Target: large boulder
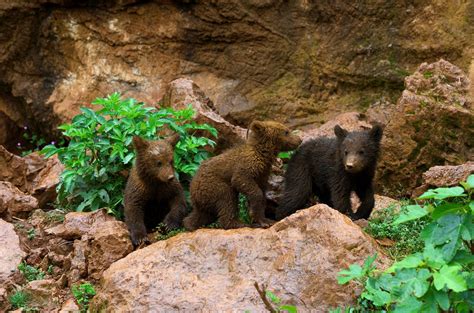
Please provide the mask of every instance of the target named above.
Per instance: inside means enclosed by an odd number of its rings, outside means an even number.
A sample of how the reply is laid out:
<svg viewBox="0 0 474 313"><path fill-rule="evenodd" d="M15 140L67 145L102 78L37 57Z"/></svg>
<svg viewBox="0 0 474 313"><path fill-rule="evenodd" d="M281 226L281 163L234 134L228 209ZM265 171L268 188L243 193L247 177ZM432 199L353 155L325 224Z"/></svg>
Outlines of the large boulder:
<svg viewBox="0 0 474 313"><path fill-rule="evenodd" d="M20 247L20 243L18 235L15 233L13 225L4 221L5 220L0 219L0 286L5 286L9 278L17 269L17 268L25 254Z"/></svg>
<svg viewBox="0 0 474 313"><path fill-rule="evenodd" d="M266 310L263 303L254 287L254 282L265 284L286 303L295 305L302 311L326 311L332 307L354 304L356 295L360 290L360 286L353 284L342 286L337 284L336 278L339 270L353 263L362 263L366 257L378 252L375 242L345 216L325 205L317 205L308 209L302 210L279 222L268 229L256 229L244 228L233 230L203 229L190 233L184 233L165 241L161 241L133 253L113 264L104 272L99 290L90 307L92 312L103 310L108 312L125 311L220 311L242 311L260 312ZM386 265L388 259L379 252L379 260Z"/></svg>
<svg viewBox="0 0 474 313"><path fill-rule="evenodd" d="M385 194L400 195L408 195L408 191L421 184L422 173L435 165L461 164L474 159L474 109L472 100L469 95L470 82L466 75L457 67L444 60L429 64L423 63L414 74L405 79L406 88L397 104L397 109L392 111L390 119L385 129L382 144L382 156L379 165L377 181Z"/></svg>
<svg viewBox="0 0 474 313"><path fill-rule="evenodd" d="M15 186L25 192L28 190L27 175L27 171L28 167L22 158L13 154L8 151L2 146L0 146L0 181L6 181L10 182Z"/></svg>
<svg viewBox="0 0 474 313"><path fill-rule="evenodd" d="M117 90L151 104L161 98L168 83L178 77L186 76L192 78L214 102L219 113L245 126L254 118L277 118L295 125L315 124L327 120L340 112L363 109L382 95L390 98L397 95L403 87L403 77L427 58L448 58L466 70L472 61L473 38L471 4L464 1L421 1L413 2L359 1L354 3L341 0L329 1L248 1L146 1L126 0L104 1L40 0L11 0L0 3L0 33L9 35L0 37L0 98L6 98L41 132L53 132L58 124L69 120L94 98ZM455 14L439 14L439 12L455 12Z"/></svg>

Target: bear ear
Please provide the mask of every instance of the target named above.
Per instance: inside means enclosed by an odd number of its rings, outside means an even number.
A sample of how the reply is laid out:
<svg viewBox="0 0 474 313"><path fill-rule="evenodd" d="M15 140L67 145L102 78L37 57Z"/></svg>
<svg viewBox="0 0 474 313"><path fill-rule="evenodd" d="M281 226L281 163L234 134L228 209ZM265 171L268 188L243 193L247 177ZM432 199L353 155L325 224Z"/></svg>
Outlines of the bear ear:
<svg viewBox="0 0 474 313"><path fill-rule="evenodd" d="M166 139L166 140L170 145L174 147L180 139L180 134L175 134L167 138Z"/></svg>
<svg viewBox="0 0 474 313"><path fill-rule="evenodd" d="M349 132L338 125L336 125L334 129L334 132L338 139L344 139L347 135L348 133Z"/></svg>
<svg viewBox="0 0 474 313"><path fill-rule="evenodd" d="M369 132L369 134L374 141L379 142L381 141L383 133L383 129L381 125L377 124L375 124Z"/></svg>
<svg viewBox="0 0 474 313"><path fill-rule="evenodd" d="M148 142L144 139L138 136L134 136L132 142L135 149L136 150L142 150L148 147Z"/></svg>
<svg viewBox="0 0 474 313"><path fill-rule="evenodd" d="M263 122L256 120L254 120L251 124L249 128L251 130L259 133L260 132L265 128L265 124L264 126Z"/></svg>

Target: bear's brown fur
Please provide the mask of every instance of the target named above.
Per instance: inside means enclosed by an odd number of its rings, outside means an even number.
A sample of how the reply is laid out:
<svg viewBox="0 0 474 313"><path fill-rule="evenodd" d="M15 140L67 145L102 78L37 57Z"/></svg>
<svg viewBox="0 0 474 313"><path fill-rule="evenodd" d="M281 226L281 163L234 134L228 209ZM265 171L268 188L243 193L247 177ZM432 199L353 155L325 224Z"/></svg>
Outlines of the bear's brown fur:
<svg viewBox="0 0 474 313"><path fill-rule="evenodd" d="M301 139L297 136L292 134L288 128L280 123L269 121L254 121L250 127L251 133L246 143L238 147L229 150L202 163L191 183L190 190L193 207L191 214L185 218L183 223L186 229L193 230L212 222L217 218L221 226L226 229L246 226L238 220L238 193L245 195L249 202L249 212L253 222L258 226L267 227L275 222L265 217L266 200L264 195L264 191L271 168L272 163L274 162L279 151L295 150L301 143Z"/></svg>
<svg viewBox="0 0 474 313"><path fill-rule="evenodd" d="M125 221L130 231L132 242L136 246L146 240L147 232L157 226L160 222L164 223L167 231L181 226L183 218L186 214L186 204L183 189L179 182L175 177L173 163L173 147L179 139L179 135L175 135L164 140L152 141L148 141L136 136L133 139L133 144L136 151L136 158L134 167L132 169L127 182L124 194L124 209Z"/></svg>

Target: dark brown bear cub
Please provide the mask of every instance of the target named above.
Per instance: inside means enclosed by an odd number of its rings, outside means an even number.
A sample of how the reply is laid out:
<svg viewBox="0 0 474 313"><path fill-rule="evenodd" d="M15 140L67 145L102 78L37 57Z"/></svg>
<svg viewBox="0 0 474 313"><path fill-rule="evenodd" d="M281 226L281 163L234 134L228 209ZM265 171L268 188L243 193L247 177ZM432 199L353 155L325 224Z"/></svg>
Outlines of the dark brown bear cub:
<svg viewBox="0 0 474 313"><path fill-rule="evenodd" d="M318 196L320 202L324 203L349 216L354 220L369 217L374 205L374 194L372 183L375 172L383 129L379 126L374 126L370 131L363 131L349 132L337 125L334 130L336 138L318 138L302 144L290 161L285 176L285 190L280 205L277 210L276 217L280 219L293 213L297 210L307 207L309 201L313 194ZM352 190L356 193L361 203L356 213L352 213L350 197Z"/></svg>
<svg viewBox="0 0 474 313"><path fill-rule="evenodd" d="M167 231L181 226L183 218L186 214L186 203L182 187L175 177L173 163L173 148L179 139L179 135L175 135L164 140L152 141L148 141L136 136L133 139L133 143L136 153L135 165L132 169L127 182L124 194L124 209L125 221L130 231L132 242L136 246L146 240L147 230L151 230L161 222L165 224Z"/></svg>
<svg viewBox="0 0 474 313"><path fill-rule="evenodd" d="M276 160L277 152L296 149L301 142L300 138L292 134L289 129L280 123L268 121L264 122L254 121L250 127L250 136L245 144L229 150L202 163L190 186L191 200L193 205L193 209L190 215L184 219L184 226L189 230L194 230L202 226L218 220L221 226L226 229L247 226L238 220L238 193L245 195L249 202L249 212L253 222L256 226L267 227L275 222L265 217L266 200L264 194L272 163Z"/></svg>

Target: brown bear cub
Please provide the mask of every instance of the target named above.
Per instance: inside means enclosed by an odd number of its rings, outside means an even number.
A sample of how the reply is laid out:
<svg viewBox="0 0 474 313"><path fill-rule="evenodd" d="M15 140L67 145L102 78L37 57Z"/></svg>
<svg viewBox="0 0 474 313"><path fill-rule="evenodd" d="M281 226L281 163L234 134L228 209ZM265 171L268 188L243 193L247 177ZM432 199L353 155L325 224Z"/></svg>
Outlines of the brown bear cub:
<svg viewBox="0 0 474 313"><path fill-rule="evenodd" d="M328 205L347 215L354 220L369 217L374 206L374 193L372 185L383 131L379 125L375 126L370 130L349 132L337 125L334 130L336 138L317 138L302 144L290 160L285 177L285 190L280 204L276 213L276 218L281 219L309 205L310 198L314 195L318 196L320 202ZM352 213L350 197L352 190L356 193L361 203L356 213Z"/></svg>
<svg viewBox="0 0 474 313"><path fill-rule="evenodd" d="M175 135L164 140L148 141L136 136L133 139L133 143L136 153L135 165L132 169L127 182L124 194L124 208L125 222L129 229L131 235L132 243L136 246L146 241L147 235L147 230L151 230L162 221L168 231L172 229L180 227L183 219L186 214L186 204L183 190L179 182L175 177L173 163L173 148L179 139L179 135Z"/></svg>
<svg viewBox="0 0 474 313"><path fill-rule="evenodd" d="M249 202L249 212L253 222L256 226L267 227L275 222L265 217L265 211L266 201L264 193L272 164L276 159L278 152L296 149L301 143L301 139L290 132L289 128L279 123L270 121L254 121L250 126L250 135L245 144L228 150L222 154L214 157L203 162L191 183L190 188L191 200L193 207L191 214L185 218L183 223L186 229L194 230L202 226L213 222L218 219L220 226L226 229L243 227L247 226L238 220L238 193L244 194Z"/></svg>

